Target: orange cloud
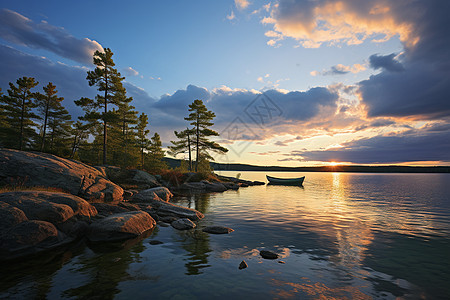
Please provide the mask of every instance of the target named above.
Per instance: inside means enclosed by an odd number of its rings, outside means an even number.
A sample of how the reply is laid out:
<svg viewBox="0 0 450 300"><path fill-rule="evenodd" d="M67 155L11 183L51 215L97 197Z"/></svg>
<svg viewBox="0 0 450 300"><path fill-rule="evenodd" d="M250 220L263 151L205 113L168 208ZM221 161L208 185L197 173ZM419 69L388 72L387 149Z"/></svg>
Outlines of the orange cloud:
<svg viewBox="0 0 450 300"><path fill-rule="evenodd" d="M287 37L297 39L304 48L316 48L325 43L354 45L361 44L365 39L370 39L374 42L380 42L388 40L394 36L398 35L401 41L408 46L412 46L418 42L418 37L414 35L412 24L397 19L391 7L393 5L392 1L382 0L375 1L371 4L363 3L356 5L354 1L346 0L327 0L323 1L306 2L294 1L281 1L272 7L270 15L262 20L262 24L273 24L273 31ZM271 30L268 36L273 34Z"/></svg>

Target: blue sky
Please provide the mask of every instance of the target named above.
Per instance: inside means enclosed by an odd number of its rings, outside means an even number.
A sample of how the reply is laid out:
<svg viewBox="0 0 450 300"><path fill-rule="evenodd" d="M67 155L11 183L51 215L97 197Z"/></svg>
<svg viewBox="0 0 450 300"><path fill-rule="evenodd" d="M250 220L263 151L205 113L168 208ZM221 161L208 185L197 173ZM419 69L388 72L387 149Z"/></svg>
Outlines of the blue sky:
<svg viewBox="0 0 450 300"><path fill-rule="evenodd" d="M165 147L173 137L173 130L181 130L185 125L182 119L187 113L187 105L197 98L204 100L217 116L215 129L224 134L218 139L231 150L227 156L215 157L219 161L233 161L269 165L321 165L334 161L361 164L448 164L450 157L450 97L449 76L445 69L449 62L449 20L443 12L449 5L446 0L416 1L297 0L261 1L202 1L180 2L133 1L124 5L124 1L2 1L0 27L0 86L5 92L8 83L22 76L34 76L39 82L54 81L73 117L81 114L81 110L73 105L73 100L83 96L95 96L95 90L87 85L85 71L93 68L89 61L90 55L96 48L107 47L112 49L117 68L126 78L126 88L136 107L149 115L151 131L161 133ZM252 118L252 111L263 104L264 121L261 125ZM268 115L270 106L278 108L277 115ZM239 127L237 134L230 134L229 129Z"/></svg>

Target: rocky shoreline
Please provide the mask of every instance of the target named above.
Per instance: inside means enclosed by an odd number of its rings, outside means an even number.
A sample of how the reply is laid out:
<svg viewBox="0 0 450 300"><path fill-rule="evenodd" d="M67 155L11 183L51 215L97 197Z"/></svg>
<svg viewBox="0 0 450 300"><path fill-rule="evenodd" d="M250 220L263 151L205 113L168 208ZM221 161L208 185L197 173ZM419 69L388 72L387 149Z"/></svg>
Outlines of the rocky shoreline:
<svg viewBox="0 0 450 300"><path fill-rule="evenodd" d="M265 183L248 181L229 177L219 176L213 181L202 180L196 181L196 173L187 173L175 184L158 176L154 176L140 170L123 170L117 167L107 166L93 167L77 161L61 158L50 154L6 149L0 149L0 186L7 187L0 191L0 261L11 260L57 248L81 239L86 239L93 243L121 241L138 237L150 231L156 226L171 226L178 230L194 229L197 221L204 217L201 212L170 203L171 197L202 193L223 192L253 185L260 185ZM229 233L233 229L216 226L205 231L212 233Z"/></svg>

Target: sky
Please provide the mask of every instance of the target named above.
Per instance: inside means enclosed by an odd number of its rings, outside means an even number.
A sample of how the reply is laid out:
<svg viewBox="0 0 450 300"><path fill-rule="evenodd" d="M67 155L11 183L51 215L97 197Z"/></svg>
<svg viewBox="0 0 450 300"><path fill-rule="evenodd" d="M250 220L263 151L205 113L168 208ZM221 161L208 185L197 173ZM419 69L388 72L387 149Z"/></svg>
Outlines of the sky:
<svg viewBox="0 0 450 300"><path fill-rule="evenodd" d="M65 106L75 119L83 111L72 102L82 97L95 97L97 91L87 83L86 72L93 69L92 56L95 51L110 47L117 68L125 78L124 85L137 110L148 114L150 134L159 133L166 148L175 137L172 131L185 129L188 105L199 98L216 114L214 129L221 134L216 140L230 150L226 155L213 155L217 162L237 162L261 165L302 166L328 165L332 163L379 165L450 165L450 24L450 0L289 0L267 1L248 0L198 1L16 1L2 0L0 7L0 86L5 93L9 84L24 76L33 77L40 82L39 89L50 81L56 85Z"/></svg>

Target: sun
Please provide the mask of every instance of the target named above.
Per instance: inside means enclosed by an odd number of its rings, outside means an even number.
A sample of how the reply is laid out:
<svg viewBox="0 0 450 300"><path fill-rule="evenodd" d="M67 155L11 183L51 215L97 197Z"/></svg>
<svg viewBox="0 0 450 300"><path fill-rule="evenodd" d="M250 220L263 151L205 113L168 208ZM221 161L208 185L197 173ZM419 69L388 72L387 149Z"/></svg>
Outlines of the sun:
<svg viewBox="0 0 450 300"><path fill-rule="evenodd" d="M332 165L333 167L339 165L339 163L337 162L331 162L329 163L331 167Z"/></svg>

